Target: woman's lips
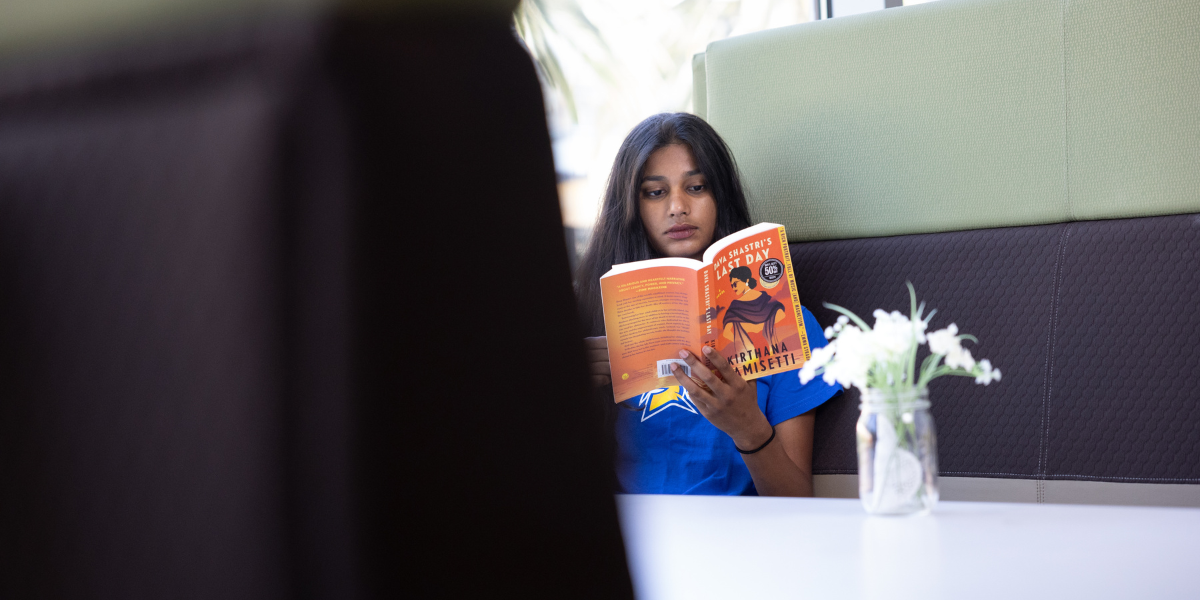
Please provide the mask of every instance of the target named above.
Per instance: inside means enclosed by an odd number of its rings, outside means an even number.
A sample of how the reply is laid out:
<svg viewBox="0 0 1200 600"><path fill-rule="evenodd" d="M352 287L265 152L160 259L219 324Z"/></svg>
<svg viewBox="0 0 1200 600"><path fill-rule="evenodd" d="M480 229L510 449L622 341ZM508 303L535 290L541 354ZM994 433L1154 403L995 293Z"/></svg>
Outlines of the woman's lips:
<svg viewBox="0 0 1200 600"><path fill-rule="evenodd" d="M690 238L698 229L697 227L688 225L678 225L669 229L666 233L667 236L675 240Z"/></svg>

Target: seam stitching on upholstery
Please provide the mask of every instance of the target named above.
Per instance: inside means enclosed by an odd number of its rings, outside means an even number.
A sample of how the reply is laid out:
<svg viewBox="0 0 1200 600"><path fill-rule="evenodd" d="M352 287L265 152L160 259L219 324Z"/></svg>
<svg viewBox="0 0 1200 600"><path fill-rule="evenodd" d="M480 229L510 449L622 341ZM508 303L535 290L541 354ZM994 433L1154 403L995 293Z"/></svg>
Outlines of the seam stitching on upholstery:
<svg viewBox="0 0 1200 600"><path fill-rule="evenodd" d="M961 472L941 471L939 475L998 475L1029 478L1032 477L1036 477L1036 474L1020 473L1010 473L988 472Z"/></svg>
<svg viewBox="0 0 1200 600"><path fill-rule="evenodd" d="M1048 476L1045 480L1032 478L1030 474L1012 473L977 472L961 472L941 471L940 475L960 476L983 475L999 475L1015 477L1025 481L1036 481L1039 486L1039 494L1044 490L1044 484L1048 481L1069 481L1073 479L1109 480L1124 481L1148 481L1194 483L1200 483L1200 478L1173 478L1119 477L1067 474Z"/></svg>
<svg viewBox="0 0 1200 600"><path fill-rule="evenodd" d="M1061 248L1055 286L1055 293L1052 306L1053 314L1050 335L1050 348L1048 357L1047 394L1044 408L1043 431L1045 461L1043 462L1042 479L1046 478L1048 469L1049 455L1049 433L1052 422L1048 415L1052 407L1053 373L1055 364L1054 355L1057 338L1057 326L1059 313L1061 306L1061 298L1063 275L1065 268L1065 259L1071 231L1071 227L1068 223L1064 228L1061 238ZM1044 502L1044 483L1042 487Z"/></svg>
<svg viewBox="0 0 1200 600"><path fill-rule="evenodd" d="M1058 316L1061 300L1062 273L1064 268L1066 249L1070 231L1069 225L1065 225L1060 240L1052 302L1051 328L1049 334L1047 360L1046 382L1047 390L1043 402L1042 427L1043 427L1041 452L1039 458L1038 503L1045 503L1045 483L1048 467L1050 419L1049 414L1052 399L1054 356ZM1068 28L1067 24L1069 0L1063 0L1060 18L1062 41L1062 58L1061 62L1063 98L1064 199L1068 221L1074 220L1071 192L1069 104L1070 96L1068 81Z"/></svg>
<svg viewBox="0 0 1200 600"><path fill-rule="evenodd" d="M1068 220L1075 220L1072 203L1071 192L1071 177L1070 164L1071 160L1069 126L1069 105L1070 99L1068 81L1068 36L1067 17L1070 0L1064 0L1062 6L1061 24L1062 38L1062 71L1064 131L1063 140L1064 146L1065 201Z"/></svg>
<svg viewBox="0 0 1200 600"><path fill-rule="evenodd" d="M1170 482L1193 483L1200 483L1200 478L1168 478L1146 477L1115 477L1082 475L1056 475L1049 481L1070 481L1064 478L1075 478L1101 480L1134 481L1149 481Z"/></svg>
<svg viewBox="0 0 1200 600"><path fill-rule="evenodd" d="M1048 384L1048 377L1050 354L1050 334L1053 324L1053 310L1054 288L1057 284L1057 280L1062 237L1062 231L1054 253L1054 276L1051 293L1050 319L1047 325L1046 334L1047 332L1046 353L1043 369L1044 380L1043 385L1042 404L1039 411L1041 419L1039 426L1039 432L1038 461L1036 471L1037 476L1041 475L1042 471L1043 451L1044 441L1041 436L1043 432L1045 416L1046 391Z"/></svg>
<svg viewBox="0 0 1200 600"><path fill-rule="evenodd" d="M1046 357L1044 367L1044 392L1042 401L1037 473L1039 479L1045 477L1048 458L1048 407L1052 389L1053 359L1054 341L1060 293L1062 265L1065 254L1065 245L1068 229L1065 224L1060 234L1055 254L1054 276L1051 294L1050 319L1047 329ZM1039 492L1039 503L1041 497Z"/></svg>
<svg viewBox="0 0 1200 600"><path fill-rule="evenodd" d="M1001 476L1015 478L1022 478L1026 480L1032 480L1038 476L1036 474L1022 473L982 472L941 471L939 471L939 475L950 475L954 476L961 475L988 475ZM818 472L814 472L813 475L858 475L857 471L841 470L825 470Z"/></svg>

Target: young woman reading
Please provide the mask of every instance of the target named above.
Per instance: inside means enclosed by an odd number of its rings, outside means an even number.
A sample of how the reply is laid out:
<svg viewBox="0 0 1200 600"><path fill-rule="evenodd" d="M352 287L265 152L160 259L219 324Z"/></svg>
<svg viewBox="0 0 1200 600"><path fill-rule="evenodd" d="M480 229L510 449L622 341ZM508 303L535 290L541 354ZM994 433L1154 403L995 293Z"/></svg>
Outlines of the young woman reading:
<svg viewBox="0 0 1200 600"><path fill-rule="evenodd" d="M626 399L616 417L616 467L620 491L628 493L668 493L812 496L811 464L814 409L842 389L817 379L803 386L794 371L746 381L717 353L705 354L720 372L713 375L691 351L681 347L678 355L692 366L691 378L680 369L672 369L679 384L647 399ZM601 213L576 277L578 300L590 336L586 341L593 383L603 387L611 383L598 280L615 264L661 257L700 258L712 242L752 225L735 163L726 145L706 122L690 114L677 113L651 116L633 129L622 144L611 172ZM727 327L752 345L774 319L745 318ZM802 310L811 348L823 347L827 343L816 321L806 309ZM756 297L747 274L738 273L747 290L739 301L751 303Z"/></svg>

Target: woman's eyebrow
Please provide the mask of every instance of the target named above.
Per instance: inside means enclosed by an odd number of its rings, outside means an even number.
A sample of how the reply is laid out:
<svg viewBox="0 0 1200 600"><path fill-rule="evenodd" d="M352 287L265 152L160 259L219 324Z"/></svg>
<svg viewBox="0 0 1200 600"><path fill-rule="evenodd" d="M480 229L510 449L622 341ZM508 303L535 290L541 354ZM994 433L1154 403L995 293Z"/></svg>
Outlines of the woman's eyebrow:
<svg viewBox="0 0 1200 600"><path fill-rule="evenodd" d="M650 181L665 181L668 179L664 176L660 176L656 175L654 176L644 176L642 179L643 182ZM701 175L704 173L700 170L692 170L684 174L684 177L690 177L696 175Z"/></svg>

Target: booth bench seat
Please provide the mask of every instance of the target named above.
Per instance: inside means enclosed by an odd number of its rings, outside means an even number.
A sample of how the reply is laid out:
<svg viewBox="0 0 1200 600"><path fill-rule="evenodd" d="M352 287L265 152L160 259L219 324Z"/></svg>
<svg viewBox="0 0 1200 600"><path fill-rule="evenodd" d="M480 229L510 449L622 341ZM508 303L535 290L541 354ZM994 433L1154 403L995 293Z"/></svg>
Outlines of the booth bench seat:
<svg viewBox="0 0 1200 600"><path fill-rule="evenodd" d="M940 0L934 3L782 28L715 42L694 60L696 109L729 143L744 174L755 219L786 224L801 300L825 326L837 317L821 303L834 302L867 316L876 308L907 310L906 280L938 313L931 328L954 323L981 340L971 350L1003 370L1003 381L984 387L962 378L940 379L931 386L944 499L1200 506L1200 3L1114 3L1097 0ZM818 496L857 496L854 430L859 395L852 391L818 410L813 465Z"/></svg>

